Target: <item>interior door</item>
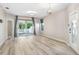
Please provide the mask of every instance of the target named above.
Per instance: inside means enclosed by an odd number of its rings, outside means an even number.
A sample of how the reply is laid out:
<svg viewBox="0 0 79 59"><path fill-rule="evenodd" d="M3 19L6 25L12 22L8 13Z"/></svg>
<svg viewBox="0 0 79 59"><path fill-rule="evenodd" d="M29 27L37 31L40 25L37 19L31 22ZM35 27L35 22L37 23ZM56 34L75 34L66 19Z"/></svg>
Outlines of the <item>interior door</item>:
<svg viewBox="0 0 79 59"><path fill-rule="evenodd" d="M12 21L8 21L8 38L12 38Z"/></svg>
<svg viewBox="0 0 79 59"><path fill-rule="evenodd" d="M76 12L74 12L70 14L69 17L69 37L70 43L74 44L77 39L78 35L77 27L78 29L77 25L78 17L78 13Z"/></svg>

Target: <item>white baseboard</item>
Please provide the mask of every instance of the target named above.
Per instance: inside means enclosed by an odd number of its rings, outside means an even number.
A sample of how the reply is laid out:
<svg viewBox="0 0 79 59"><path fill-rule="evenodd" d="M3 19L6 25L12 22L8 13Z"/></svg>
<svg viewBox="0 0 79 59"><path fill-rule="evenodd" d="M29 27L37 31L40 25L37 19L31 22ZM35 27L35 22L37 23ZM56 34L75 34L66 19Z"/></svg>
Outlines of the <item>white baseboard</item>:
<svg viewBox="0 0 79 59"><path fill-rule="evenodd" d="M48 38L51 39L61 42L62 42L66 44L70 47L78 54L79 54L79 50L72 46L66 41L62 40L58 40L58 38L56 38L46 35L42 35L42 34L40 35Z"/></svg>
<svg viewBox="0 0 79 59"><path fill-rule="evenodd" d="M70 46L79 56L79 50L70 44L66 43L69 47Z"/></svg>
<svg viewBox="0 0 79 59"><path fill-rule="evenodd" d="M41 36L44 36L54 40L62 42L67 43L67 41L57 38L56 37L44 34L42 35L41 33Z"/></svg>

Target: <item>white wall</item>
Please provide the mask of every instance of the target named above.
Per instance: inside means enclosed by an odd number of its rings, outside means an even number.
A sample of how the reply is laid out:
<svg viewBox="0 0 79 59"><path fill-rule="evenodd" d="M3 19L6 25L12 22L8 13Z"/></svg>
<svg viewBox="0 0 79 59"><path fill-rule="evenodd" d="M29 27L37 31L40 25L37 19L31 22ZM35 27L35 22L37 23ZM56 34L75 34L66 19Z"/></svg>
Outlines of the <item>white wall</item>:
<svg viewBox="0 0 79 59"><path fill-rule="evenodd" d="M0 7L0 20L1 18L3 23L0 23L0 46L3 44L6 39L8 39L7 34L8 34L7 29L7 20L11 20L13 23L15 19L15 17L10 15L6 14L4 10ZM13 24L13 29L14 27L14 22ZM14 35L14 32L13 33Z"/></svg>
<svg viewBox="0 0 79 59"><path fill-rule="evenodd" d="M0 19L2 19L2 23L0 23L0 45L4 42L5 38L4 40L5 35L4 32L5 32L4 28L5 24L5 20L4 15L5 17L4 10L3 12L2 8L0 8Z"/></svg>
<svg viewBox="0 0 79 59"><path fill-rule="evenodd" d="M49 37L50 38L64 42L74 49L79 55L79 35L79 34L78 33L78 36L78 37L75 41L74 43L70 44L69 40L70 42L69 35L68 25L69 23L69 14L75 11L78 11L79 13L79 4L75 3L77 4L70 4L67 8L63 10L52 14L47 16L46 18L45 16L44 23L44 30L42 34L45 36ZM79 24L79 20L78 18L77 27L78 32L79 33ZM79 18L79 16L77 17Z"/></svg>
<svg viewBox="0 0 79 59"><path fill-rule="evenodd" d="M68 38L67 28L68 24L68 17L66 9L63 10L55 13L54 13L48 16L44 19L44 30L43 35L44 35L51 38L56 39L60 41L61 41L65 42L69 40L67 40Z"/></svg>

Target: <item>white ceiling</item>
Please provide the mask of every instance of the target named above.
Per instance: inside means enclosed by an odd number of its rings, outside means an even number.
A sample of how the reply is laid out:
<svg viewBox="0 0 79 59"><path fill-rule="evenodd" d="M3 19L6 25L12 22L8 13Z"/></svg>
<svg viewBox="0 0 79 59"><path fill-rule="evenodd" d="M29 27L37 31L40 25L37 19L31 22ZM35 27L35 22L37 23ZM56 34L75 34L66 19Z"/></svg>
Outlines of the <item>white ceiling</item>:
<svg viewBox="0 0 79 59"><path fill-rule="evenodd" d="M49 3L2 3L0 4L7 13L20 16L24 16L35 17L46 17L44 16L48 15L49 5ZM58 3L60 4L55 4L51 3L52 13L55 12L56 12L63 9L67 7L68 4L63 4L65 3L62 4ZM36 11L31 13L31 14L26 11L31 11L29 12L34 11ZM4 8L6 7L10 8L8 9ZM33 13L34 13L34 14L33 15Z"/></svg>

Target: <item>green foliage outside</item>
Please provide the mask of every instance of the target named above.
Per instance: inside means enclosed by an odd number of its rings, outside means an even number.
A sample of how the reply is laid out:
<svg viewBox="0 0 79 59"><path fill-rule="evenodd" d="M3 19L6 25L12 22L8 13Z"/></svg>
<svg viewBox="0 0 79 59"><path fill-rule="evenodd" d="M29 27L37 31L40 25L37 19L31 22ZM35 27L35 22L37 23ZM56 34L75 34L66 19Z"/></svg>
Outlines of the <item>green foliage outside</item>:
<svg viewBox="0 0 79 59"><path fill-rule="evenodd" d="M19 29L26 29L24 28L29 29L32 25L32 23L20 23L19 25Z"/></svg>
<svg viewBox="0 0 79 59"><path fill-rule="evenodd" d="M25 24L21 23L19 25L19 29L25 29Z"/></svg>
<svg viewBox="0 0 79 59"><path fill-rule="evenodd" d="M27 23L27 29L29 29L32 25L32 23Z"/></svg>

